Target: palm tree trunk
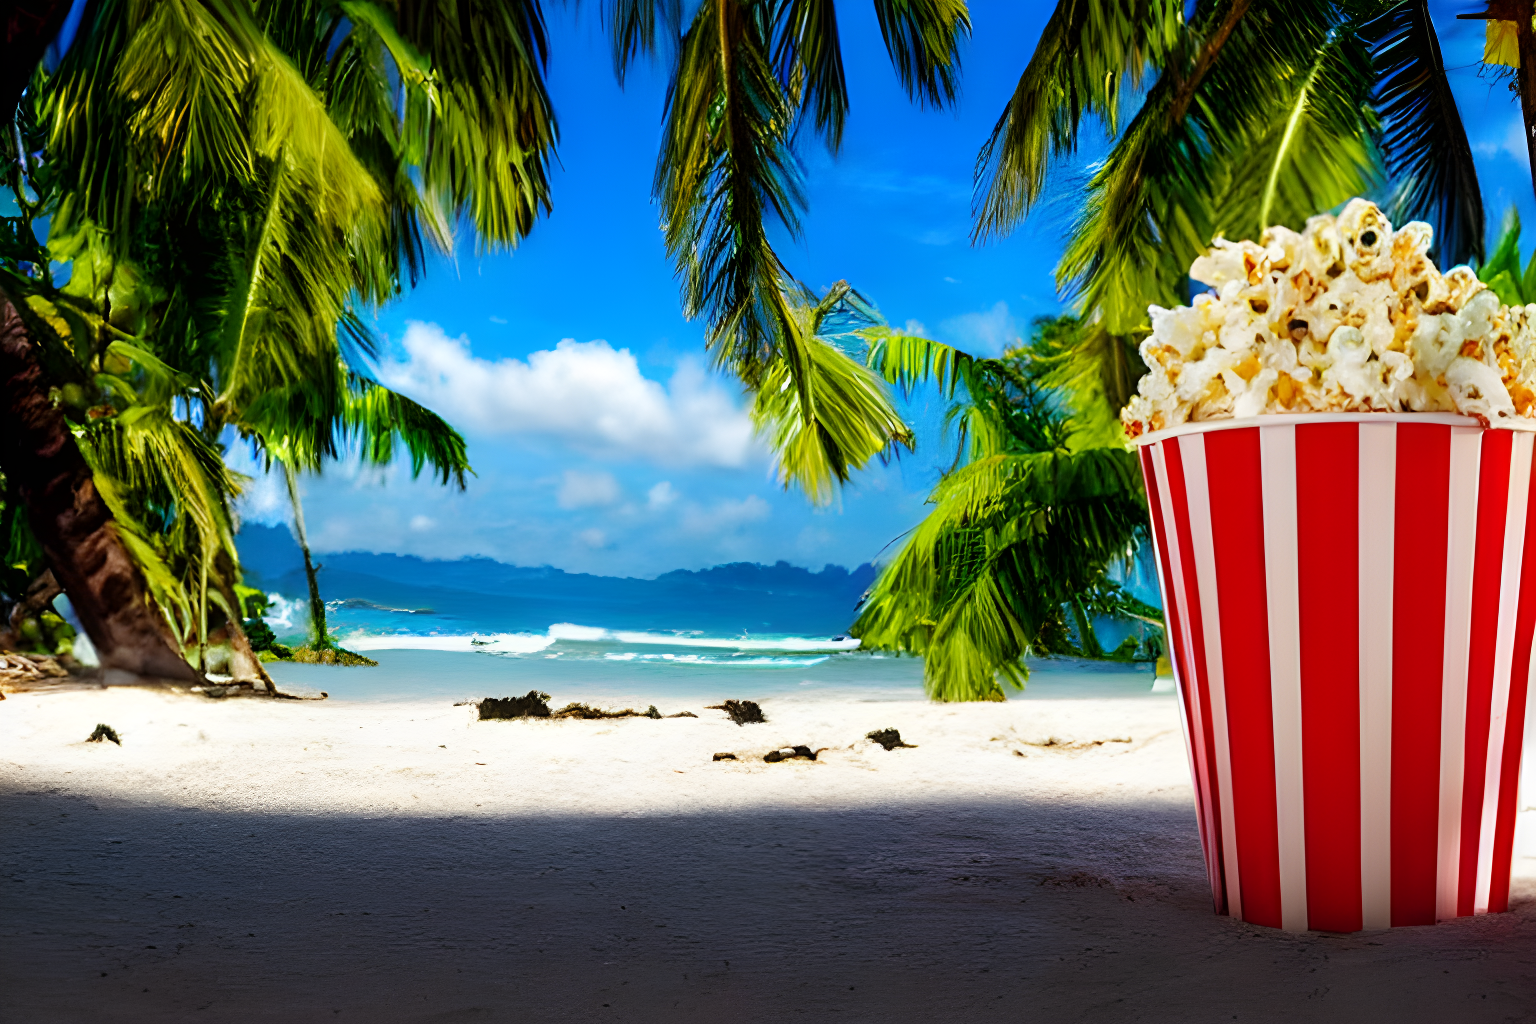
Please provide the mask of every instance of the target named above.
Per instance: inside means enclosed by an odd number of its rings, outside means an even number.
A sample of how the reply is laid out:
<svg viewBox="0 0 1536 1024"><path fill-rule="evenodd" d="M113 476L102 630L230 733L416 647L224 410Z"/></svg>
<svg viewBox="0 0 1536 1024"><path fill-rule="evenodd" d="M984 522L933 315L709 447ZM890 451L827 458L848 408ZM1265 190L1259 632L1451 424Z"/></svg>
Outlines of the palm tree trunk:
<svg viewBox="0 0 1536 1024"><path fill-rule="evenodd" d="M1524 132L1531 164L1533 191L1536 191L1536 36L1532 24L1533 10L1532 0L1518 0L1513 6L1517 15L1515 20L1520 61L1520 66L1517 72L1524 127Z"/></svg>
<svg viewBox="0 0 1536 1024"><path fill-rule="evenodd" d="M0 469L27 508L31 527L99 656L103 669L186 682L201 682L201 677L183 658L162 617L152 608L144 579L119 538L110 510L97 492L91 472L63 416L51 400L49 383L25 326L8 299L0 295Z"/></svg>
<svg viewBox="0 0 1536 1024"><path fill-rule="evenodd" d="M1495 20L1512 22L1515 26L1519 60L1516 77L1523 118L1525 138L1530 159L1533 189L1536 193L1536 28L1532 22L1536 7L1532 0L1488 0L1485 11L1457 14L1458 20Z"/></svg>
<svg viewBox="0 0 1536 1024"><path fill-rule="evenodd" d="M295 531L302 551L309 590L311 622L316 635L312 645L316 651L329 646L329 638L325 617L325 606L320 594L317 577L317 568L312 561L295 472L290 463L279 459L282 465L294 514Z"/></svg>

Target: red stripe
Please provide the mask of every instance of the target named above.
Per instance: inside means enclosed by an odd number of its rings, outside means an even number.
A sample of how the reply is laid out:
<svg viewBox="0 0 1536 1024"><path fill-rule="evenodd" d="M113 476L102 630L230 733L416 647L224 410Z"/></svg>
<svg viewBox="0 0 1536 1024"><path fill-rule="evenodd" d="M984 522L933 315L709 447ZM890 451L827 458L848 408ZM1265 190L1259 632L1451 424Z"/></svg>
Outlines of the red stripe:
<svg viewBox="0 0 1536 1024"><path fill-rule="evenodd" d="M1361 820L1360 787L1346 782L1360 779L1358 495L1359 465L1358 424L1305 424L1296 427L1298 557L1307 900L1309 928L1350 933L1362 929Z"/></svg>
<svg viewBox="0 0 1536 1024"><path fill-rule="evenodd" d="M1536 473L1532 473L1528 504L1518 609L1513 644L1509 699L1506 723L1493 851L1489 912L1508 911L1510 879L1521 755L1527 700L1528 677L1533 637L1536 632Z"/></svg>
<svg viewBox="0 0 1536 1024"><path fill-rule="evenodd" d="M1393 926L1433 924L1436 918L1436 883L1440 749L1440 711L1443 668L1450 457L1450 427L1429 424L1398 423L1394 585L1392 725L1391 877Z"/></svg>
<svg viewBox="0 0 1536 1024"><path fill-rule="evenodd" d="M1472 915L1474 908L1496 652L1504 534L1507 515L1512 433L1506 430L1489 430L1482 433L1469 646L1460 857L1458 873L1457 916Z"/></svg>
<svg viewBox="0 0 1536 1024"><path fill-rule="evenodd" d="M1215 741L1209 689L1210 685L1205 650L1205 636L1182 458L1178 438L1164 442L1163 447L1168 474L1171 504L1174 509L1185 592L1189 631L1195 670L1186 676L1192 699L1198 704L1199 718L1189 717L1191 723L1200 722L1200 732L1194 736L1196 770L1206 798L1203 809L1210 839L1207 864L1218 914L1230 913L1225 885L1224 853L1221 842L1221 812L1215 760Z"/></svg>
<svg viewBox="0 0 1536 1024"><path fill-rule="evenodd" d="M1210 432L1205 438L1208 478L1221 484L1210 489L1212 530L1215 553L1237 849L1244 921L1277 927L1282 924L1278 854L1278 836L1263 527L1262 487L1258 428L1242 428Z"/></svg>

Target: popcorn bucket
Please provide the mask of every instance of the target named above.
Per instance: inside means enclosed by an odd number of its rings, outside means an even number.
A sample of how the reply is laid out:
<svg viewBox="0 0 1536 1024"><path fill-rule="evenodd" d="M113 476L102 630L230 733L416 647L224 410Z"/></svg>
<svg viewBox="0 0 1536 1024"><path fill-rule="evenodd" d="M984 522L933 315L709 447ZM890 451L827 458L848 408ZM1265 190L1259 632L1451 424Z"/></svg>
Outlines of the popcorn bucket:
<svg viewBox="0 0 1536 1024"><path fill-rule="evenodd" d="M1536 517L1532 469L1534 432L1486 428L1459 414L1291 414L1192 423L1140 436L1139 444L1204 854L1217 913L1288 930L1350 931L1420 924L1507 909L1521 750L1536 612Z"/></svg>

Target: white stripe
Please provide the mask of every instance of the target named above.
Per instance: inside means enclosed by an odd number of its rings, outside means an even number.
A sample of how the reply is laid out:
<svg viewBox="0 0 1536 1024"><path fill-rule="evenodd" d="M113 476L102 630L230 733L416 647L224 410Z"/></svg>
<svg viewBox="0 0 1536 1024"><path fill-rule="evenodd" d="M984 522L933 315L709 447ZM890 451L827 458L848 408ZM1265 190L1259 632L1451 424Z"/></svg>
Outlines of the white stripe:
<svg viewBox="0 0 1536 1024"><path fill-rule="evenodd" d="M1295 428L1292 424L1260 428L1264 549L1276 789L1278 848L1282 928L1292 931L1305 931L1308 923L1307 906L1300 663L1300 645Z"/></svg>
<svg viewBox="0 0 1536 1024"><path fill-rule="evenodd" d="M1487 913L1491 890L1493 854L1509 698L1516 616L1518 609L1532 453L1533 435L1523 433L1513 436L1502 557L1496 646L1478 853L1474 913Z"/></svg>
<svg viewBox="0 0 1536 1024"><path fill-rule="evenodd" d="M1214 898L1219 882L1216 867L1220 854L1214 828L1211 795L1203 781L1207 778L1202 760L1196 756L1197 745L1202 742L1198 714L1198 681L1185 678L1178 665L1179 659L1170 657L1179 691L1180 718L1185 734L1192 781L1201 809L1200 821L1201 839ZM1179 640L1184 652L1184 663L1191 672L1196 672L1189 609L1189 599L1184 577L1177 528L1178 521L1171 494L1164 446L1158 445L1151 450L1163 514L1164 530L1169 547L1169 563L1173 586L1171 590L1165 587L1164 594L1172 596L1183 628ZM1196 719L1189 721L1185 707L1186 703L1195 709Z"/></svg>
<svg viewBox="0 0 1536 1024"><path fill-rule="evenodd" d="M1242 901L1233 799L1230 750L1225 698L1224 664L1221 647L1221 623L1216 575L1204 438L1197 434L1180 439L1191 539L1198 585L1216 761L1217 788L1221 822L1221 838L1230 916L1242 919Z"/></svg>
<svg viewBox="0 0 1536 1024"><path fill-rule="evenodd" d="M1476 533L1476 518L1481 430L1455 428L1451 429L1450 452L1447 580L1442 677L1439 814L1437 858L1436 919L1452 919L1457 915L1461 815L1464 778L1465 729L1470 620Z"/></svg>
<svg viewBox="0 0 1536 1024"><path fill-rule="evenodd" d="M1396 450L1396 424L1364 423L1359 428L1359 666L1362 923L1365 929L1389 928L1391 923L1391 769Z"/></svg>

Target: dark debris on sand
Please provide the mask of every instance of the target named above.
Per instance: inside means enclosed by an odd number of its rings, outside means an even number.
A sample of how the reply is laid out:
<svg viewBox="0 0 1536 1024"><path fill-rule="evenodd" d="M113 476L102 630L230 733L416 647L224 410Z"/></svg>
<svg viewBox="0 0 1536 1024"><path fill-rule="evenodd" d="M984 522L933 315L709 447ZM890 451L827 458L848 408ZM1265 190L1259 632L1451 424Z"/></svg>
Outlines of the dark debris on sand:
<svg viewBox="0 0 1536 1024"><path fill-rule="evenodd" d="M916 745L903 742L898 730L890 728L869 732L866 738L880 745L887 751L900 747L915 748Z"/></svg>
<svg viewBox="0 0 1536 1024"><path fill-rule="evenodd" d="M773 763L796 759L816 760L821 750L813 751L806 745L796 745L791 747L787 747L772 751L764 756L764 762Z"/></svg>
<svg viewBox="0 0 1536 1024"><path fill-rule="evenodd" d="M112 727L106 724L98 724L86 741L99 743L107 739L118 746L122 745L120 737Z"/></svg>
<svg viewBox="0 0 1536 1024"><path fill-rule="evenodd" d="M485 698L478 702L462 702L477 704L480 720L535 718L594 720L640 717L653 719L674 718L697 718L695 714L686 711L664 716L652 705L643 712L628 708L615 710L599 708L583 702L572 702L555 711L549 707L550 694L532 690L524 697L502 698Z"/></svg>
<svg viewBox="0 0 1536 1024"><path fill-rule="evenodd" d="M720 710L725 711L732 721L739 725L766 723L767 720L760 707L756 702L745 700L741 701L733 700L726 700L722 704L709 706L708 709Z"/></svg>
<svg viewBox="0 0 1536 1024"><path fill-rule="evenodd" d="M479 720L513 719L524 718L546 718L552 716L548 703L550 695L536 690L530 690L525 696L508 698L485 698L478 703Z"/></svg>

